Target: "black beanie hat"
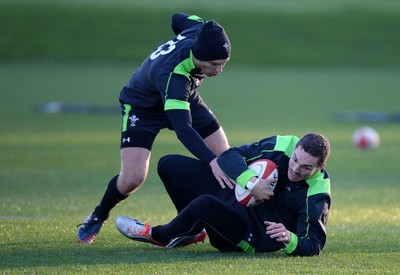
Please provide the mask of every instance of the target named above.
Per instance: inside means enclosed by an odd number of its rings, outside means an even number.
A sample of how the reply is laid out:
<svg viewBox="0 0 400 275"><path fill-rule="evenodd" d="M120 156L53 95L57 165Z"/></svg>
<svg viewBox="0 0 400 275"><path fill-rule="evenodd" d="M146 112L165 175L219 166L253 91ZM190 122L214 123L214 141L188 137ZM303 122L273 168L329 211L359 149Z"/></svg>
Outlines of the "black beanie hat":
<svg viewBox="0 0 400 275"><path fill-rule="evenodd" d="M215 60L226 59L230 57L231 51L231 45L229 39L222 26L212 20L206 23L199 29L197 33L197 37L192 47L192 52L195 58L202 61L210 61Z"/></svg>

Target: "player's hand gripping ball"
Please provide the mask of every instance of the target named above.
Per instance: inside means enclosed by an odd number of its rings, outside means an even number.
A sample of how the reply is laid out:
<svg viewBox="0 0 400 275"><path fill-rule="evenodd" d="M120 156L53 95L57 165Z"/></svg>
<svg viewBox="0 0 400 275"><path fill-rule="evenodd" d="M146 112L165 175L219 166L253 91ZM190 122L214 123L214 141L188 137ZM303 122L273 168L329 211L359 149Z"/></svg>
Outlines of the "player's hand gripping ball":
<svg viewBox="0 0 400 275"><path fill-rule="evenodd" d="M273 161L266 159L260 159L250 164L248 167L255 171L260 179L267 179L278 178L278 173L276 165ZM256 205L261 203L263 201L256 200L248 189L244 188L238 184L236 184L235 191L235 195L238 202L242 205L248 207L252 207ZM274 190L275 186L276 186L276 182L269 185L269 189L270 191Z"/></svg>

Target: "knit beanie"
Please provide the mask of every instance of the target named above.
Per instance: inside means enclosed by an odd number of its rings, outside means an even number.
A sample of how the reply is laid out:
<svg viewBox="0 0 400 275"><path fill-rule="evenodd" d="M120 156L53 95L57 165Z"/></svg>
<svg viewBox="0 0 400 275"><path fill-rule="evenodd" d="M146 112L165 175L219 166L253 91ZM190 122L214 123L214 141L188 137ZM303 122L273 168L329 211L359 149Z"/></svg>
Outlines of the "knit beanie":
<svg viewBox="0 0 400 275"><path fill-rule="evenodd" d="M231 51L231 45L229 39L222 26L212 20L206 23L199 29L197 33L197 37L192 47L192 52L195 58L202 61L210 61L215 60L226 59L230 57Z"/></svg>

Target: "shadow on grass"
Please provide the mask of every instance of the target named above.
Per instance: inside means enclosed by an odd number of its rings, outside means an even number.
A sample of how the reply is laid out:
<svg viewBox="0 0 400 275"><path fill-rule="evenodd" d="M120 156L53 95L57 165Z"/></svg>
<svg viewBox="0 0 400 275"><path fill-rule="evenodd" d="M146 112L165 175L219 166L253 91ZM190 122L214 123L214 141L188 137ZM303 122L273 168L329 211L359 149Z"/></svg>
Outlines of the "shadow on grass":
<svg viewBox="0 0 400 275"><path fill-rule="evenodd" d="M106 244L83 245L79 244L68 245L52 243L37 247L38 243L25 243L22 247L21 243L10 243L0 245L1 266L7 268L25 268L67 266L86 265L105 265L112 264L117 265L154 264L161 263L188 262L192 263L196 262L200 263L224 261L228 259L235 260L246 260L255 258L278 258L284 255L280 253L262 254L257 255L238 253L221 253L207 243L189 247L176 249L169 249L153 247L151 245L143 244L127 245L126 243Z"/></svg>

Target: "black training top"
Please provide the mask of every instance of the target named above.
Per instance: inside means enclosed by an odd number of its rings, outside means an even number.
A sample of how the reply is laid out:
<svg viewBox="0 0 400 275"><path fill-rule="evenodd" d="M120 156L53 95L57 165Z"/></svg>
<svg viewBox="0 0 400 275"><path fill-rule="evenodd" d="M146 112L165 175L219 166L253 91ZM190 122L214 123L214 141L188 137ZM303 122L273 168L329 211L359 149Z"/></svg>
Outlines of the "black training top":
<svg viewBox="0 0 400 275"><path fill-rule="evenodd" d="M208 164L216 156L206 145L201 137L192 127L189 98L196 90L206 77L200 69L196 68L192 57L192 53L191 49L196 37L197 31L206 21L196 16L190 16L178 13L173 15L172 20L172 29L177 36L161 45L152 52L132 76L120 94L120 101L129 104L134 108L166 113L178 137L185 146L197 157Z"/></svg>
<svg viewBox="0 0 400 275"><path fill-rule="evenodd" d="M331 202L329 175L325 169L319 171L304 181L293 182L288 179L288 164L299 138L292 136L272 136L261 141L232 148L222 154L218 159L218 164L225 173L244 187L251 177L256 176L255 172L247 166L258 159L270 159L278 166L278 181L274 191L274 195L268 200L261 204L247 208L247 212L253 221L260 241L255 248L256 252L270 251L268 236L263 221L282 222L291 233L291 242L285 247L282 243L282 248L287 254L305 256L318 255L326 243L326 225Z"/></svg>
<svg viewBox="0 0 400 275"><path fill-rule="evenodd" d="M147 57L125 86L127 88L121 93L120 98L123 102L127 103L137 108L156 109L165 111L174 109L181 110L189 110L188 99L192 91L200 85L205 76L200 70L196 68L192 58L191 48L194 42L198 30L205 21L195 16L185 17L180 14L172 16L172 28L175 32L179 32L177 36L161 45ZM194 26L185 22L190 21ZM181 29L185 27L190 27L186 29Z"/></svg>

